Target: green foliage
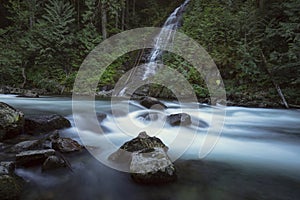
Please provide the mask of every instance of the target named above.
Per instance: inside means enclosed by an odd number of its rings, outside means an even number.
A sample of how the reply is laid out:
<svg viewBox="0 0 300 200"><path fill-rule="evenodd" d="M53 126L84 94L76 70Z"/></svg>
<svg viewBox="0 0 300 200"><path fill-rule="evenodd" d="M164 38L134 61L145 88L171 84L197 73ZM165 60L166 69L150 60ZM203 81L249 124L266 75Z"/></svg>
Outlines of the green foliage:
<svg viewBox="0 0 300 200"><path fill-rule="evenodd" d="M274 77L276 81L284 90L289 91L288 101L295 102L295 98L290 98L291 88L299 87L300 43L299 31L300 1L286 0L282 1L276 0L270 0L267 4L261 1L245 0L224 1L214 0L198 0L190 2L190 6L185 15L182 31L193 38L206 49L213 58L217 65L225 82L225 86L229 93L240 92L247 94L265 91L273 91L274 86L272 85L271 78L264 68L267 67ZM263 55L266 59L264 62ZM293 91L296 95L296 90Z"/></svg>
<svg viewBox="0 0 300 200"><path fill-rule="evenodd" d="M138 1L102 0L77 0L73 1L53 0L28 0L24 1L10 0L3 3L7 10L6 19L6 24L0 27L0 85L22 86L26 80L26 87L35 87L44 88L51 92L72 91L72 86L76 77L76 73L85 57L103 40L102 33L102 18L104 14L107 19L106 27L108 36L121 32L123 28L127 29L154 25L159 27L176 6L182 3L182 1L160 0ZM217 65L225 82L225 86L229 94L267 93L272 99L276 93L267 71L271 72L274 79L280 85L290 102L299 103L298 92L296 88L300 88L300 24L300 0L271 0L267 1L245 0L192 0L189 4L184 16L181 31L193 38L208 51ZM197 95L204 98L209 96L205 83L200 74L181 57L171 54L164 54L163 59L164 63L182 74L193 87ZM109 66L102 76L97 75L89 77L85 84L97 81L99 88L108 85L114 85L122 74L133 66L135 60L131 53L120 58ZM153 86L156 92L160 91L159 86ZM176 76L169 79L176 81ZM22 76L25 71L26 79Z"/></svg>

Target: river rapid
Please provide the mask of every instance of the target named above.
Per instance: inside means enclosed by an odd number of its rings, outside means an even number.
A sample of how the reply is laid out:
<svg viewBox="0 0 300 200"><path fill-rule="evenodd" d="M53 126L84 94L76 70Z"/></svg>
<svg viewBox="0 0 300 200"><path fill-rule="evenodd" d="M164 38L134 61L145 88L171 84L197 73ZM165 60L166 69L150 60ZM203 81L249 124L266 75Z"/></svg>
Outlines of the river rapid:
<svg viewBox="0 0 300 200"><path fill-rule="evenodd" d="M139 131L145 131L150 135L154 135L160 138L169 148L169 154L176 162L179 177L177 183L161 186L142 186L134 184L128 174L112 169L98 161L97 156L90 154L87 150L81 153L65 155L71 161L72 171L60 170L49 173L43 173L37 168L18 168L16 173L28 181L27 187L23 195L23 199L125 199L176 199L198 199L202 198L211 199L298 199L300 193L300 110L291 110L233 107L218 107L193 103L178 104L174 101L162 101L168 108L164 111L154 111L159 118L151 122L143 117L150 111L140 105L138 101L126 100L114 102L114 108L120 111L120 115L113 114L110 100L95 100L95 109L97 113L104 113L108 116L99 123L103 131L102 135L91 130L86 131L76 128L72 111L72 97L42 97L38 99L17 98L13 95L1 95L0 100L22 111L27 115L35 115L56 113L64 116L71 121L73 127L60 131L61 136L70 137L89 147L102 149L101 137L108 138L117 148L125 142L138 135ZM207 137L208 130L214 130L214 121L215 110L224 110L224 123L222 127L220 136L211 152L203 158L199 159L199 151ZM192 125L185 127L173 127L165 123L161 125L167 115L182 112L189 114L192 118ZM181 142L188 142L187 149L183 149L173 142L177 134L184 138L194 135L193 140ZM124 105L129 105L129 112L124 112ZM102 154L107 155L112 152L108 151Z"/></svg>

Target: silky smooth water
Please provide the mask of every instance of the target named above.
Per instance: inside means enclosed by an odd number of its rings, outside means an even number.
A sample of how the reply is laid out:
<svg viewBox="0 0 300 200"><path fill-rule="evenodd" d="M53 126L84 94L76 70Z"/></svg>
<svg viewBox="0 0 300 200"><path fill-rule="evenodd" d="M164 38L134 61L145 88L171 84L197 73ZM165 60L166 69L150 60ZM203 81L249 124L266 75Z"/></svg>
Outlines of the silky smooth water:
<svg viewBox="0 0 300 200"><path fill-rule="evenodd" d="M280 173L300 175L300 110L271 109L232 107L225 107L226 113L225 120L221 135L215 147L212 151L205 159L238 163L242 165L249 165L265 169L276 170ZM106 137L113 142L116 146L120 146L126 141L138 135L138 132L145 131L150 135L154 135L162 139L170 148L169 152L171 155L178 150L183 150L172 145L172 141L176 138L177 134L186 135L187 139L191 135L197 133L196 137L188 148L181 157L183 159L199 159L199 150L206 136L207 128L211 128L211 120L214 113L214 109L221 109L211 106L198 104L198 110L188 108L195 107L195 103L185 104L180 107L178 103L165 101L163 102L169 107L164 112L158 111L151 111L158 115L158 119L152 122L144 119L142 115L150 112L135 101L127 101L113 102L115 107L120 108L120 111L124 110L124 106L129 103L130 110L129 113L121 113L118 117L111 114L111 102L107 100L96 100L95 103L96 112L106 113L107 117L101 124L102 129ZM62 131L62 134L76 139L80 142L80 138L77 131L84 131L76 129L72 114L72 99L68 97L44 97L37 99L16 98L14 95L1 95L0 100L9 104L21 110L27 115L32 115L56 113L64 116L72 122L73 127ZM173 127L163 121L167 115L181 112L188 113L192 118L193 124L187 127ZM86 138L91 138L85 141L85 145L97 147L102 145L96 142L101 141L102 134L95 133L88 131ZM208 126L196 126L199 120ZM88 125L88 119L81 119L86 120ZM135 126L131 126L133 122ZM140 126L140 130L136 128Z"/></svg>
<svg viewBox="0 0 300 200"><path fill-rule="evenodd" d="M300 110L269 109L234 107L224 107L226 114L221 136L212 151L202 161L209 164L183 164L192 160L200 161L199 156L199 151L209 128L214 129L212 121L215 110L221 108L197 103L186 103L182 105L172 101L162 101L169 107L164 111L150 111L158 114L158 119L154 121L147 121L142 115L150 112L135 101L125 101L113 102L114 106L119 108L120 112L114 116L111 110L111 102L107 100L95 100L96 112L106 113L108 117L99 123L104 133L76 129L72 112L72 99L68 97L42 97L38 99L18 98L13 95L0 95L0 101L7 103L29 115L51 114L55 113L63 115L71 121L73 127L59 131L62 137L70 137L82 143L79 132L85 136L84 145L102 150L103 155L109 155L110 151L106 152L101 141L108 138L117 148L127 141L138 135L139 131L145 131L150 135L158 136L170 149L167 153L171 156L182 150L180 143L172 144L177 134L188 138L196 132L196 136L192 142L182 140L182 145L186 142L191 142L190 146L179 158L180 163L178 173L182 173L177 183L162 187L148 186L150 188L138 186L131 181L129 175L109 168L101 163L87 152L82 155L76 154L65 155L72 165L72 171L66 170L50 173L42 173L39 167L35 168L18 168L16 173L29 182L22 198L27 199L53 198L58 199L121 199L125 195L133 199L139 199L146 196L146 199L197 199L209 196L213 199L244 199L240 195L247 195L254 192L254 199L264 199L265 195L272 195L268 199L275 197L279 199L295 199L299 194L296 189L300 182ZM164 123L166 115L181 112L188 113L192 118L192 125L185 127L172 127L168 123ZM226 167L222 168L222 163L242 170L236 171ZM236 189L240 184L244 184L242 189L237 190L243 194L236 195ZM128 113L124 112L124 106L130 104ZM88 127L90 120L83 118L86 122ZM271 178L266 178L264 174L270 174ZM209 165L210 162L221 163ZM228 189L232 184L237 186ZM260 190L265 192L255 194Z"/></svg>

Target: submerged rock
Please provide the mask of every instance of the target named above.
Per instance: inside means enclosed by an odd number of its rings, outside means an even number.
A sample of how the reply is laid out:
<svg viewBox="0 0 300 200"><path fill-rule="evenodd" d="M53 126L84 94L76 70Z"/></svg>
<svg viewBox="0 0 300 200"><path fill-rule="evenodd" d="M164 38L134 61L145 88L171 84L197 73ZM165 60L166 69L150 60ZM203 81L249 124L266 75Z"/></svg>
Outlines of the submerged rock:
<svg viewBox="0 0 300 200"><path fill-rule="evenodd" d="M42 166L42 170L44 171L51 170L63 167L66 167L67 166L65 160L63 160L63 159L56 156L49 156L44 162Z"/></svg>
<svg viewBox="0 0 300 200"><path fill-rule="evenodd" d="M141 100L140 104L145 107L149 109L151 109L162 110L167 108L167 106L166 106L161 102L157 99L152 97L143 97Z"/></svg>
<svg viewBox="0 0 300 200"><path fill-rule="evenodd" d="M135 182L146 184L161 183L166 183L174 181L177 179L176 171L174 165L167 155L167 154L163 148L152 148L148 149L138 152L134 152L132 155L132 159L130 167L131 176Z"/></svg>
<svg viewBox="0 0 300 200"><path fill-rule="evenodd" d="M25 133L32 134L39 133L43 133L52 131L58 129L66 128L71 126L70 121L65 118L62 116L55 114L52 115L38 116L25 117L25 122L24 129Z"/></svg>
<svg viewBox="0 0 300 200"><path fill-rule="evenodd" d="M79 151L83 149L83 146L81 145L76 141L70 138L59 138L57 139L52 141L52 148L63 153L68 153L76 151Z"/></svg>
<svg viewBox="0 0 300 200"><path fill-rule="evenodd" d="M19 111L12 107L7 104L0 102L0 141L12 138L18 135L22 132L24 121L24 114L20 111Z"/></svg>
<svg viewBox="0 0 300 200"><path fill-rule="evenodd" d="M168 122L173 126L186 126L191 125L192 122L191 119L190 115L189 115L185 113L180 113L176 114L172 114L168 116L167 117L167 122Z"/></svg>
<svg viewBox="0 0 300 200"><path fill-rule="evenodd" d="M31 150L22 152L16 155L16 161L17 165L27 167L41 164L50 156L55 154L55 150L53 149L49 149L45 150Z"/></svg>

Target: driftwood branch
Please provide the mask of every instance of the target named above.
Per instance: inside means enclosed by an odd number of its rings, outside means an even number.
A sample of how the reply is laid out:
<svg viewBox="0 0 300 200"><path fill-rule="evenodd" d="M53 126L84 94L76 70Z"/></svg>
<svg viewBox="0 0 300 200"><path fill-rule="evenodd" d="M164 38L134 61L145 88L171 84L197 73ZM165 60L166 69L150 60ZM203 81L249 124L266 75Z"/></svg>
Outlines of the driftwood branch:
<svg viewBox="0 0 300 200"><path fill-rule="evenodd" d="M280 97L283 103L286 108L289 108L289 106L285 98L279 85L275 80L272 74L268 68L267 65L267 61L265 57L265 56L261 50L261 56L263 60L263 67L265 71L266 71L270 78L272 82L272 83L276 89L278 94Z"/></svg>

